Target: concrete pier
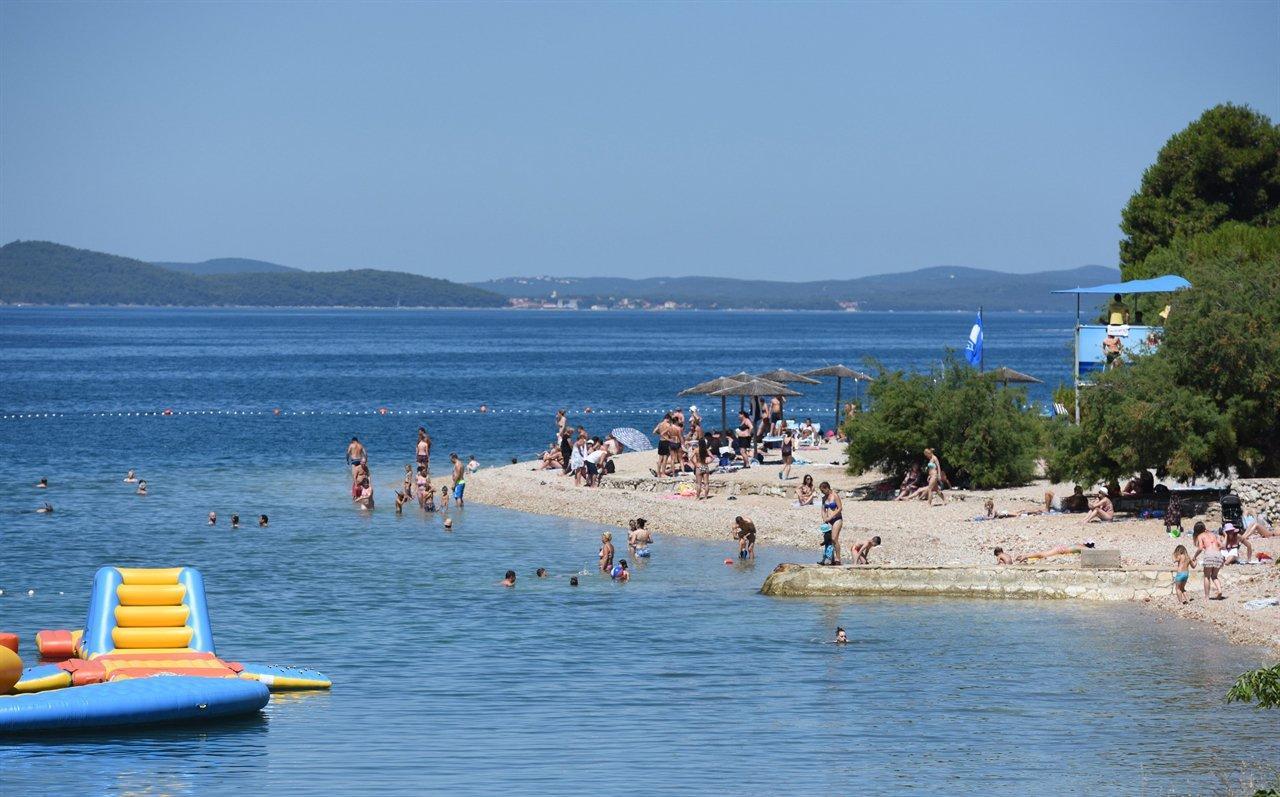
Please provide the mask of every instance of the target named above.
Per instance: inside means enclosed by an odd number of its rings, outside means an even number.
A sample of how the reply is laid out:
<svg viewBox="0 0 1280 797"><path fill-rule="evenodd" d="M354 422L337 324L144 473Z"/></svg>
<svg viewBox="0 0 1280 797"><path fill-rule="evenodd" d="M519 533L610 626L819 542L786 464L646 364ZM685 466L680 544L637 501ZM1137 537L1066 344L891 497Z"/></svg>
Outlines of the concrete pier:
<svg viewBox="0 0 1280 797"><path fill-rule="evenodd" d="M883 595L1076 599L1109 601L1138 600L1170 595L1173 571L1150 569L1085 569L1036 565L944 567L832 566L781 564L768 576L761 590L763 594L778 597L854 596Z"/></svg>

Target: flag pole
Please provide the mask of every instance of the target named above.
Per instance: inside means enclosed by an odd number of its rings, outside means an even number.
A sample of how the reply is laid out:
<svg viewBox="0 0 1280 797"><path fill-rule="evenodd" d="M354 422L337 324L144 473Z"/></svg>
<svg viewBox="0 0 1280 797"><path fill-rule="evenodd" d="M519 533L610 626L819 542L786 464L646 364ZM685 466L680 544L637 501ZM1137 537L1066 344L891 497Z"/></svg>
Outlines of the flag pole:
<svg viewBox="0 0 1280 797"><path fill-rule="evenodd" d="M984 373L985 341L985 325L983 321L983 309L980 305L978 316L979 316L979 320L981 339L982 344L979 349L980 359L980 373Z"/></svg>

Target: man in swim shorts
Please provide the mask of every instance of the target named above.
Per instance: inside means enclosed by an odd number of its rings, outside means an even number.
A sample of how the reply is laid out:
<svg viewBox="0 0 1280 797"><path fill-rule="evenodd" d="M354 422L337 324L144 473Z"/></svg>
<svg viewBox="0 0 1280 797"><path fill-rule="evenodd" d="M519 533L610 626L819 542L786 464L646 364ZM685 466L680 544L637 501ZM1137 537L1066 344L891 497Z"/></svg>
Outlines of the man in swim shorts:
<svg viewBox="0 0 1280 797"><path fill-rule="evenodd" d="M464 504L463 496L466 484L466 469L456 453L451 453L450 458L452 465L453 497L456 505L460 510Z"/></svg>
<svg viewBox="0 0 1280 797"><path fill-rule="evenodd" d="M365 464L367 456L365 449L358 439L358 437L353 436L347 448L346 455L347 462L352 469L352 474L353 482L358 482L360 475L360 466Z"/></svg>
<svg viewBox="0 0 1280 797"><path fill-rule="evenodd" d="M739 559L754 559L754 549L757 532L755 525L751 519L739 516L734 519L733 530L733 538L739 542Z"/></svg>

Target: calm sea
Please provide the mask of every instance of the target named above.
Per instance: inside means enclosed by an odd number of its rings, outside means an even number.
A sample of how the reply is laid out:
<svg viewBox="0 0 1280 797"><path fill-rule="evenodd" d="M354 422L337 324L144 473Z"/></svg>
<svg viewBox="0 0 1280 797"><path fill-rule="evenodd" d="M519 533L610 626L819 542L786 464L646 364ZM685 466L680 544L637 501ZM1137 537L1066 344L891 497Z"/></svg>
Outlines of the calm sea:
<svg viewBox="0 0 1280 797"><path fill-rule="evenodd" d="M548 439L555 407L569 407L593 432L652 423L680 388L725 372L880 359L894 367L924 368L967 335L970 314L616 313L67 310L0 308L0 452L9 485L0 496L0 629L21 632L28 659L35 630L81 625L95 567L193 565L205 572L219 653L228 658L316 667L336 681L331 693L276 696L263 717L213 728L69 736L0 744L0 794L669 793L709 794L1090 793L1213 793L1280 760L1274 716L1221 701L1235 674L1265 661L1265 655L1135 607L1022 602L767 599L756 591L773 564L815 554L764 548L754 567L721 564L731 547L659 535L654 555L624 587L586 573L575 590L567 577L591 567L601 526L473 506L456 515L452 533L433 517L392 515L386 489L372 518L350 510L342 453L351 434L367 441L378 486L397 481L419 424L428 426L441 453L475 454L485 464L530 454ZM1050 387L1068 378L1071 316L988 314L986 360L1037 375ZM835 388L827 383L792 402L795 410L829 414ZM270 529L227 530L230 513L271 515ZM119 480L130 467L150 482L152 494L141 499ZM495 586L509 566L521 575L515 591ZM855 642L843 649L827 643L839 624ZM52 517L31 513L45 499L57 507ZM203 523L210 509L223 518L215 530Z"/></svg>

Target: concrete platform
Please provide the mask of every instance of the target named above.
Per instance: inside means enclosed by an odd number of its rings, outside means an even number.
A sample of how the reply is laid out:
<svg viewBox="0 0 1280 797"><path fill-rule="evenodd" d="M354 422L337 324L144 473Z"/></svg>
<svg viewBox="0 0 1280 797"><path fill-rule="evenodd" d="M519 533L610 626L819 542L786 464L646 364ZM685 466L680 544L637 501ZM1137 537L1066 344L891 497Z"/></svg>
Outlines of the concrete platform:
<svg viewBox="0 0 1280 797"><path fill-rule="evenodd" d="M781 564L768 576L761 590L763 594L778 597L855 596L885 595L1065 599L1070 598L1107 601L1136 600L1170 595L1173 572L1169 570L1084 569L1035 565L953 567L823 566L815 565Z"/></svg>

